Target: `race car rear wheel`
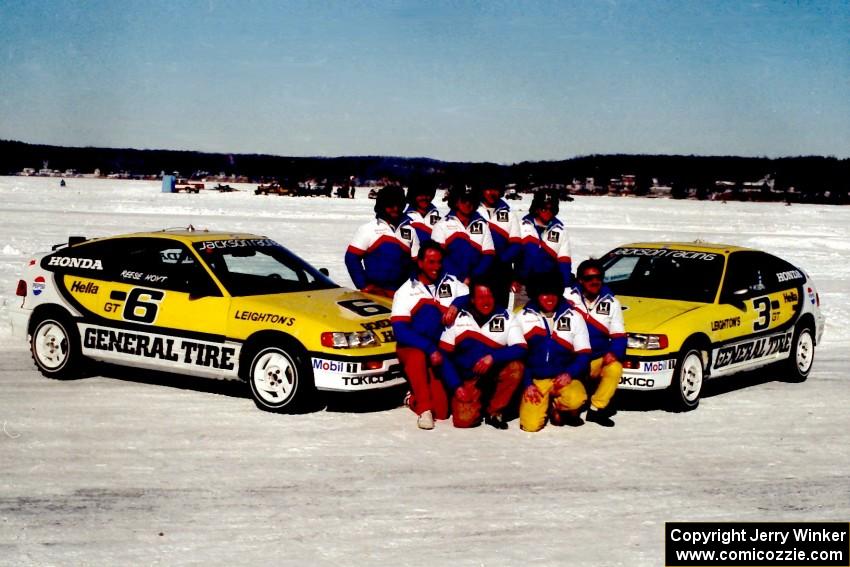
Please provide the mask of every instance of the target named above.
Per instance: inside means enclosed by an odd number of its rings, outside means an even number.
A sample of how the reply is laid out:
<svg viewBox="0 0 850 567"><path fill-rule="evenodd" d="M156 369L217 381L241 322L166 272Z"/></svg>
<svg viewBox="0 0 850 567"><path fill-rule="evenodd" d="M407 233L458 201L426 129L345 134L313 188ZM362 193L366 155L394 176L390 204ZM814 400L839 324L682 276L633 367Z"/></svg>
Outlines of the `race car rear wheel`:
<svg viewBox="0 0 850 567"><path fill-rule="evenodd" d="M678 361L669 393L670 409L677 412L690 411L698 407L704 381L704 370L701 352L693 348L681 351L683 352Z"/></svg>
<svg viewBox="0 0 850 567"><path fill-rule="evenodd" d="M297 345L291 343L284 346L277 344L264 344L257 347L251 356L247 379L250 385L252 396L257 407L265 411L276 412L292 412L305 407L312 398L315 392L311 371L307 363L308 357L304 349Z"/></svg>
<svg viewBox="0 0 850 567"><path fill-rule="evenodd" d="M787 372L788 380L794 382L803 382L808 378L814 359L815 350L814 345L814 339L812 329L807 325L800 325L795 330L789 357L784 365Z"/></svg>
<svg viewBox="0 0 850 567"><path fill-rule="evenodd" d="M83 363L83 357L81 353L79 335L72 321L66 316L53 313L48 313L43 315L37 315L30 326L30 348L33 360L43 376L55 379L68 379L77 377L81 374Z"/></svg>

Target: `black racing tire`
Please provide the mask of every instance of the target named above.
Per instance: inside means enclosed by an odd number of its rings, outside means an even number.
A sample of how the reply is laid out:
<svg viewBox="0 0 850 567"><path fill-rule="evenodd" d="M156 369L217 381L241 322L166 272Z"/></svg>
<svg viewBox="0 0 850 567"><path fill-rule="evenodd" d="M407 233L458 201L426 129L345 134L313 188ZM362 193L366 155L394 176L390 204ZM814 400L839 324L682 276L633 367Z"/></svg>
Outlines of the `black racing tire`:
<svg viewBox="0 0 850 567"><path fill-rule="evenodd" d="M252 396L256 406L261 410L278 413L297 413L309 408L317 396L308 355L301 345L291 341L262 342L253 348L247 358L247 371L244 377L249 384Z"/></svg>
<svg viewBox="0 0 850 567"><path fill-rule="evenodd" d="M793 336L791 348L788 359L783 364L783 368L786 379L790 382L802 383L807 380L813 364L815 353L815 344L814 333L810 325L803 323L797 325Z"/></svg>
<svg viewBox="0 0 850 567"><path fill-rule="evenodd" d="M694 410L698 407L705 380L705 370L702 358L702 352L693 345L686 345L682 350L677 361L672 382L668 391L668 405L671 412L685 412Z"/></svg>
<svg viewBox="0 0 850 567"><path fill-rule="evenodd" d="M31 322L29 335L31 356L40 373L50 379L71 379L80 377L84 371L85 360L81 352L80 339L78 331L70 316L54 312L48 312L41 314L36 314Z"/></svg>

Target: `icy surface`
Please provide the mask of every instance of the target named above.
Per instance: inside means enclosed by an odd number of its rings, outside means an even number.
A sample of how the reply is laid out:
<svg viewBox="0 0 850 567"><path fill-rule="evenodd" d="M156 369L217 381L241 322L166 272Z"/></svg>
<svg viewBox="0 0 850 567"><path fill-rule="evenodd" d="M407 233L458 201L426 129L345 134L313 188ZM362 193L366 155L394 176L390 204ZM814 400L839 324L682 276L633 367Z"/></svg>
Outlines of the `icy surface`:
<svg viewBox="0 0 850 567"><path fill-rule="evenodd" d="M73 235L95 236L187 225L258 233L274 238L350 286L342 258L349 236L371 216L373 203L360 188L356 200L255 196L250 185L237 193L161 194L159 182L73 179L61 190L58 179L0 177L0 451L0 565L234 564L329 565L662 565L664 521L850 520L850 393L847 374L850 340L850 207L706 202L595 197L562 204L561 216L570 229L574 263L623 243L645 240L701 240L753 246L779 255L807 270L816 281L828 325L809 380L803 384L785 383L769 373L714 384L695 413L667 414L652 400L625 397L614 427L547 428L537 435L521 433L515 421L506 433L484 428L460 432L441 422L433 432L417 431L413 414L403 408L358 413L345 401L311 415L278 416L258 411L241 387L176 376L118 371L66 383L44 379L35 371L27 350L8 333L8 313L20 271L31 252L45 250Z"/></svg>

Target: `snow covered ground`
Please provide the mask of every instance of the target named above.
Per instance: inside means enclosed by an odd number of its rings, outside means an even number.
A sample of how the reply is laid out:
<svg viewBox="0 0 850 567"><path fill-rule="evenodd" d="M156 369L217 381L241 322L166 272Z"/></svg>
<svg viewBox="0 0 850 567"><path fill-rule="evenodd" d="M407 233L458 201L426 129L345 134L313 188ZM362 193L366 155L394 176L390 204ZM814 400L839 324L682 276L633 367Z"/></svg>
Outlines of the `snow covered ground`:
<svg viewBox="0 0 850 567"><path fill-rule="evenodd" d="M35 370L25 347L9 335L8 313L21 267L31 253L78 234L92 236L187 225L254 232L273 237L350 286L342 258L349 237L373 212L363 188L354 200L255 196L250 185L239 193L162 194L158 182L70 179L62 190L57 179L0 177L0 502L0 565L234 564L329 565L663 565L663 528L666 521L850 521L850 391L847 369L850 358L850 207L681 201L595 197L562 204L561 217L569 227L575 262L623 243L642 240L697 239L750 246L770 251L805 268L817 282L828 325L809 380L802 384L785 383L766 373L713 384L697 412L668 414L651 399L626 397L615 427L547 428L535 435L520 432L515 422L506 433L487 428L459 431L442 422L434 432L419 431L409 410L359 411L357 404L338 400L327 411L291 416L260 413L239 386L162 374L118 371L70 382L45 380Z"/></svg>

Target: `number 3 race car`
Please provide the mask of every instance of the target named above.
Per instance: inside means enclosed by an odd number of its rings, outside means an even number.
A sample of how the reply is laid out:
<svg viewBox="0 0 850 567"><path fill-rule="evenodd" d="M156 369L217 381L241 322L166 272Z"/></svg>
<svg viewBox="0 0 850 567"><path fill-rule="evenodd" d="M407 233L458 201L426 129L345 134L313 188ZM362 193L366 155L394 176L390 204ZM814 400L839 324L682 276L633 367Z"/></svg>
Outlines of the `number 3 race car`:
<svg viewBox="0 0 850 567"><path fill-rule="evenodd" d="M262 236L195 231L191 229L133 234L89 240L78 237L30 260L16 291L23 301L12 313L13 329L21 336L26 332L36 367L48 378L66 378L78 375L88 359L180 373L248 381L256 406L267 411L290 411L307 403L317 391L359 391L400 385L405 382L396 356L387 303L339 286L280 244Z"/></svg>
<svg viewBox="0 0 850 567"><path fill-rule="evenodd" d="M672 409L684 411L697 407L705 379L729 375L778 362L788 379L802 381L807 378L813 363L815 345L820 341L824 327L817 289L803 270L767 253L733 246L702 243L654 243L625 244L602 257L606 272L605 281L623 305L625 326L628 333L628 346L620 388L628 390L669 390Z"/></svg>

